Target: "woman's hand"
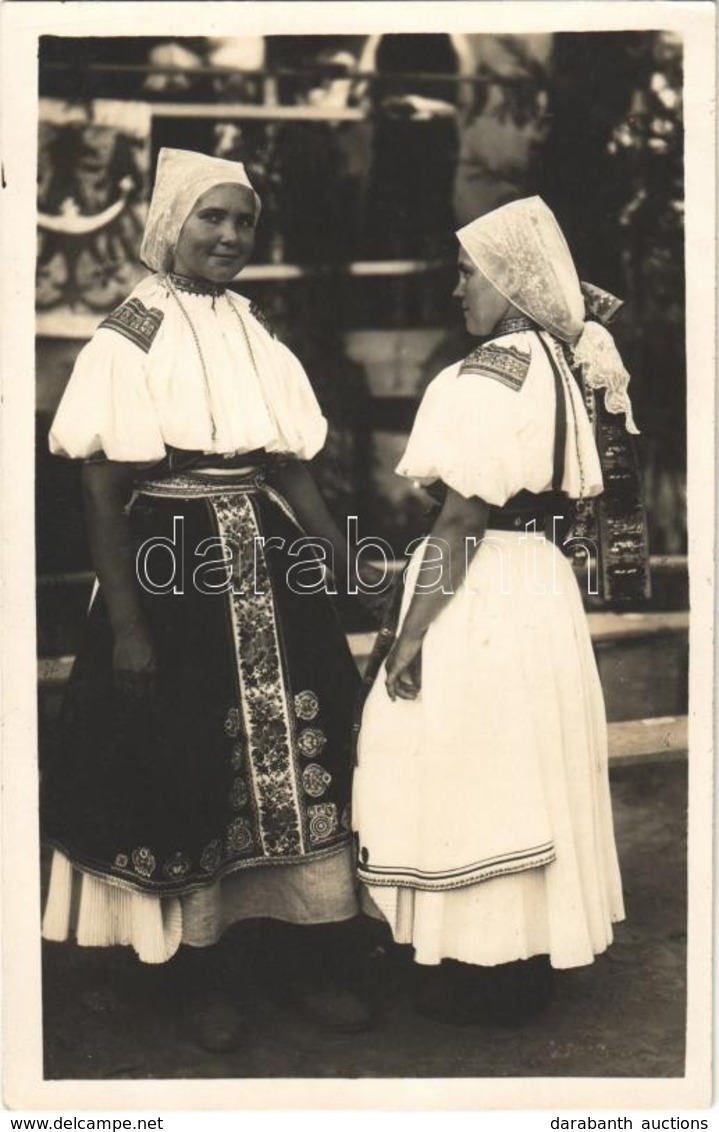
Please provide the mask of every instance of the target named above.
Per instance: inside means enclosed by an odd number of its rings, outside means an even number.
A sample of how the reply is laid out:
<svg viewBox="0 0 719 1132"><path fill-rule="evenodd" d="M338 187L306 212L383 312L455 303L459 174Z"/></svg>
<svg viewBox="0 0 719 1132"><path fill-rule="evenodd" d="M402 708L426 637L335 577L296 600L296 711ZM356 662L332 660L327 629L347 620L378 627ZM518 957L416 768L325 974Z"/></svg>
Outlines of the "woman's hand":
<svg viewBox="0 0 719 1132"><path fill-rule="evenodd" d="M149 699L153 694L156 671L156 661L154 649L149 635L145 627L134 623L116 634L113 652L113 664L116 686L119 693L128 699L137 701Z"/></svg>
<svg viewBox="0 0 719 1132"><path fill-rule="evenodd" d="M421 659L422 637L412 637L401 633L389 654L385 666L387 692L393 703L397 698L409 700L416 699L421 689Z"/></svg>
<svg viewBox="0 0 719 1132"><path fill-rule="evenodd" d="M449 487L442 509L433 527L427 546L434 542L442 548L440 584L429 586L416 584L403 620L400 636L388 659L387 666L387 691L390 698L415 699L420 691L421 678L419 656L424 635L464 583L467 568L485 533L489 512L489 505L478 497L465 498Z"/></svg>

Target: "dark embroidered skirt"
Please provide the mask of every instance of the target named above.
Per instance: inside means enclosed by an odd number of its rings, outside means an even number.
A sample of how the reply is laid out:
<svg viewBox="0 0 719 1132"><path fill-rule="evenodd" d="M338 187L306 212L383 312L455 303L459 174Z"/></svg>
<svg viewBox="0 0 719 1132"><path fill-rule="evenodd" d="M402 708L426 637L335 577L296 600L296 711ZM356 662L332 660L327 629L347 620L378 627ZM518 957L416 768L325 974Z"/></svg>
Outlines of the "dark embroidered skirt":
<svg viewBox="0 0 719 1132"><path fill-rule="evenodd" d="M145 574L158 592L139 591L158 659L155 691L149 703L129 702L115 690L112 667L113 639L101 590L91 607L85 639L74 664L64 706L58 752L42 778L43 836L84 871L158 895L187 892L237 869L311 860L340 850L350 838L351 721L360 680L330 598L322 588L307 592L319 575L317 565L295 541L303 536L285 502L258 478L240 482L181 475L142 486L130 513L136 546L145 545ZM226 585L228 559L232 559L232 587Z"/></svg>

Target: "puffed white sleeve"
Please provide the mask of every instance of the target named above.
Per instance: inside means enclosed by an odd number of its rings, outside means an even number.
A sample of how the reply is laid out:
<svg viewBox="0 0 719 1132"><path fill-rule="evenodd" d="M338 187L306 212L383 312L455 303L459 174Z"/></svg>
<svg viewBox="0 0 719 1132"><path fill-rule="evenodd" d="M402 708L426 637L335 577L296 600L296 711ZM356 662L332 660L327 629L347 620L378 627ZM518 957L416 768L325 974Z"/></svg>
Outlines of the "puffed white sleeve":
<svg viewBox="0 0 719 1132"><path fill-rule="evenodd" d="M72 458L86 458L102 453L110 460L133 462L148 462L162 459L166 451L156 410L148 388L146 368L147 353L132 341L110 328L100 328L80 352L51 426L49 441L51 453Z"/></svg>
<svg viewBox="0 0 719 1132"><path fill-rule="evenodd" d="M489 504L500 507L527 485L529 479L523 442L522 392L480 372L461 373L458 365L441 372L429 386L422 401L403 457L397 468L399 474L424 484L440 480L466 498L477 496Z"/></svg>
<svg viewBox="0 0 719 1132"><path fill-rule="evenodd" d="M241 302L246 328L250 338L252 351L269 410L273 418L276 431L275 439L265 445L268 451L287 453L302 459L310 459L320 451L326 440L328 426L304 367L296 355L273 334L259 307L238 296L232 302L238 306Z"/></svg>
<svg viewBox="0 0 719 1132"><path fill-rule="evenodd" d="M281 354L282 391L275 409L283 449L306 461L317 454L325 444L328 427L328 423L322 412L307 374L299 359L283 343L275 342L275 347Z"/></svg>

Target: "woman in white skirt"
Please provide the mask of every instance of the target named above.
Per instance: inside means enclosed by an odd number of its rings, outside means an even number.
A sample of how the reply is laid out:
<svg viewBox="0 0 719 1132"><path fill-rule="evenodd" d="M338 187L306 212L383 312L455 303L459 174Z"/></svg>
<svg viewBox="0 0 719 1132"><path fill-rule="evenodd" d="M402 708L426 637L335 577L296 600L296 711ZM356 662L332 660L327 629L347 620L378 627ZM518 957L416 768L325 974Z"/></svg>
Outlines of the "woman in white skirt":
<svg viewBox="0 0 719 1132"><path fill-rule="evenodd" d="M464 1016L472 1012L465 965L494 969L494 987L510 970L523 976L539 967L570 968L591 963L612 941L612 925L624 915L609 793L605 709L582 601L572 567L550 536L553 516L566 516L569 500L590 499L603 491L600 461L582 389L604 388L606 410L626 413L626 430L636 432L626 391L628 378L608 331L586 318L584 297L568 247L550 209L537 197L508 204L459 230L459 282L454 295L461 300L467 329L481 341L467 358L443 370L427 388L398 473L424 485L441 484L441 507L429 537L418 546L407 567L397 637L364 706L353 792L353 822L359 841L359 874L368 906L387 920L396 943L412 945L416 963L459 973ZM528 985L513 978L510 983L529 1008Z"/></svg>

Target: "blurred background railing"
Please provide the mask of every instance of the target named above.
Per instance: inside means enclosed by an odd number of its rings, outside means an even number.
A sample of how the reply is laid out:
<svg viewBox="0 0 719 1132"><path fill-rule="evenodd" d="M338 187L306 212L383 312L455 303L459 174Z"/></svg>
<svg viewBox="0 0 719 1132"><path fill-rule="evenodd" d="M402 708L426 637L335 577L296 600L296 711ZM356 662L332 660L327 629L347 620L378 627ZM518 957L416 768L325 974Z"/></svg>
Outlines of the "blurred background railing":
<svg viewBox="0 0 719 1132"><path fill-rule="evenodd" d="M244 161L264 201L255 254L236 287L261 304L277 332L301 357L332 426L317 472L337 517L358 513L361 531L388 538L398 552L422 530L424 502L416 489L393 475L422 390L435 373L470 347L453 300L456 227L499 204L536 191L553 207L573 249L580 275L621 295L626 304L615 328L619 344L632 375L653 555L676 557L686 553L682 53L678 38L662 31L541 35L481 35L285 36L247 39L42 38L40 61L37 320L38 442L38 563L41 574L88 569L88 557L81 518L77 467L47 455L47 429L78 350L94 328L144 274L138 252L157 151L161 145L182 146Z"/></svg>

